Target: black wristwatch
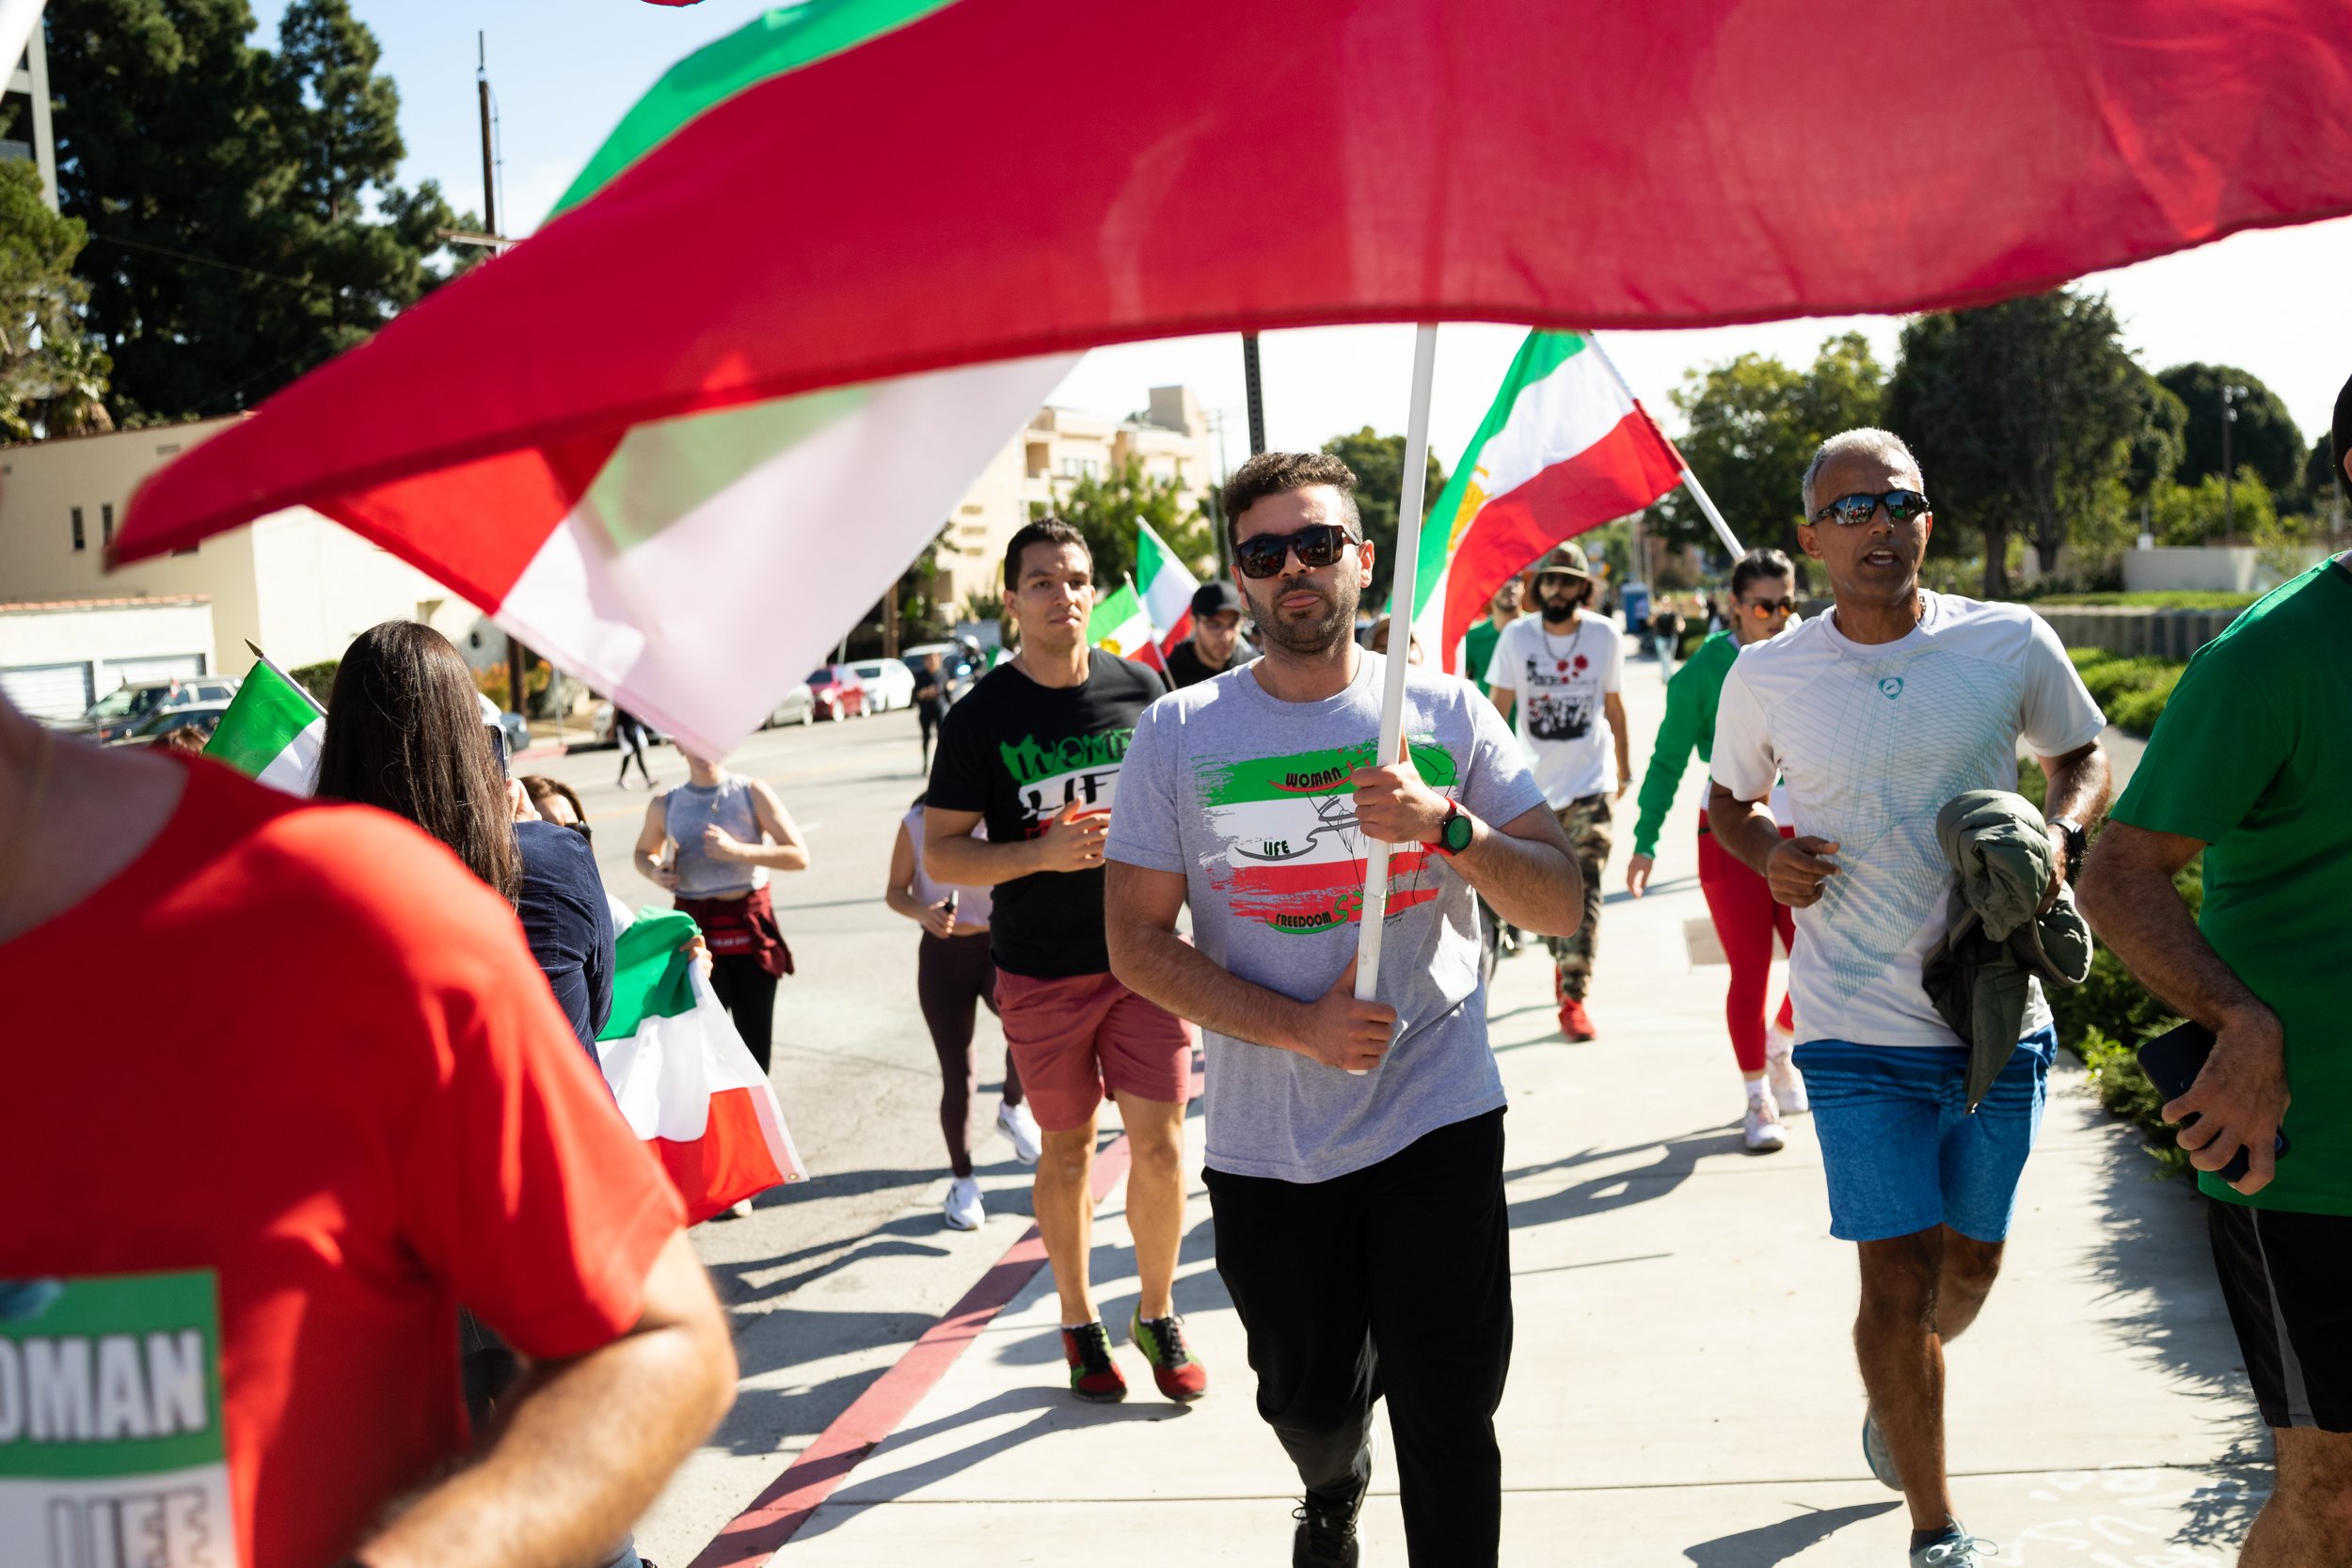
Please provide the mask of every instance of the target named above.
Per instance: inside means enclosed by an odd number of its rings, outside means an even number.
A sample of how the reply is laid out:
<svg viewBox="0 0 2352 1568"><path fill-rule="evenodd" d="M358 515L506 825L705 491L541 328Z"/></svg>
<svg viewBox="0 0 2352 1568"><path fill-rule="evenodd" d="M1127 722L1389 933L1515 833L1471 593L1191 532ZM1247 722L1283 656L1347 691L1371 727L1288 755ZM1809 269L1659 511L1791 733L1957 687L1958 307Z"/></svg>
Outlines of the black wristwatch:
<svg viewBox="0 0 2352 1568"><path fill-rule="evenodd" d="M1449 857L1457 854L1470 846L1474 833L1472 818L1462 812L1458 801L1449 800L1447 816L1441 822L1438 836L1429 847Z"/></svg>
<svg viewBox="0 0 2352 1568"><path fill-rule="evenodd" d="M2070 817L2052 818L2049 825L2061 831L2065 841L2067 863L2067 880L2070 884L2078 879L2088 850L2088 833L2083 825Z"/></svg>

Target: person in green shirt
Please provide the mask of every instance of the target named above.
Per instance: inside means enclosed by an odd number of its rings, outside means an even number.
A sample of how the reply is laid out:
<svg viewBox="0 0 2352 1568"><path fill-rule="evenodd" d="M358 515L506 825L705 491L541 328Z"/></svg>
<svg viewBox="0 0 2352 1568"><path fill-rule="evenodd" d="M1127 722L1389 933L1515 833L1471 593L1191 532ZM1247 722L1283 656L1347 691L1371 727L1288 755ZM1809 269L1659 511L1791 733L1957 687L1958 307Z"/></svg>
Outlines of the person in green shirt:
<svg viewBox="0 0 2352 1568"><path fill-rule="evenodd" d="M1731 972L1725 1003L1726 1020L1747 1098L1742 1144L1751 1153L1776 1152L1786 1143L1779 1118L1809 1110L1802 1078L1789 1059L1794 1040L1790 1002L1785 995L1775 1023L1768 1030L1765 1014L1774 934L1786 950L1793 942L1792 911L1773 899L1768 882L1714 843L1702 809L1698 824L1701 888ZM1627 884L1632 897L1644 896L1654 868L1658 838L1693 750L1704 765L1711 759L1718 695L1740 646L1779 635L1793 614L1793 565L1780 549L1755 549L1735 563L1731 583L1733 625L1708 637L1666 684L1667 705L1642 787Z"/></svg>
<svg viewBox="0 0 2352 1568"><path fill-rule="evenodd" d="M1464 636L1465 673L1478 688L1482 694L1490 694L1486 673L1502 628L1518 618L1520 612L1520 580L1516 577L1505 580L1491 598L1486 617L1470 627Z"/></svg>
<svg viewBox="0 0 2352 1568"><path fill-rule="evenodd" d="M2352 554L2326 560L2262 598L2189 662L2092 854L2079 888L2079 906L2098 935L2154 994L2216 1034L2212 1053L2188 1092L2162 1108L2167 1119L2197 1118L2179 1137L2199 1170L2219 1279L2265 1422L2274 1430L2277 1482L2247 1539L2240 1563L2265 1567L2352 1561L2352 1337L2345 1333L2352 1285L2352 1025L2346 1025L2345 975L2352 971L2352 814L2344 804L2352 751ZM2330 450L2339 472L2352 479L2352 382L2335 406ZM2171 879L2200 851L2205 856L2202 915L2193 919ZM2250 1169L2232 1184L2217 1174L2244 1147ZM2275 1134L2282 1126L2292 1148L2277 1159Z"/></svg>

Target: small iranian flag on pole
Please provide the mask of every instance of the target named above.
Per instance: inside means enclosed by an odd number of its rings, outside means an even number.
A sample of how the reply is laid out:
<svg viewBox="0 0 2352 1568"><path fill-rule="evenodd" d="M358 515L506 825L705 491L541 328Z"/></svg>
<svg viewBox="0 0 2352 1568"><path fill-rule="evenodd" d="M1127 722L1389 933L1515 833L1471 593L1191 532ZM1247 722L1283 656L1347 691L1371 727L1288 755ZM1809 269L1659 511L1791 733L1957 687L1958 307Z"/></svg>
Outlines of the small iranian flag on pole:
<svg viewBox="0 0 2352 1568"><path fill-rule="evenodd" d="M1459 643L1502 584L1556 543L1645 508L1685 480L1680 457L1630 393L1595 340L1581 334L1535 331L1524 341L1487 415L1422 529L1411 624L1425 646L1440 653L1444 670L1459 673Z"/></svg>
<svg viewBox="0 0 2352 1568"><path fill-rule="evenodd" d="M202 753L270 786L299 795L311 794L324 735L325 711L308 691L253 648L256 660L208 742Z"/></svg>
<svg viewBox="0 0 2352 1568"><path fill-rule="evenodd" d="M596 1043L600 1069L624 1117L662 1164L689 1212L689 1224L709 1219L742 1199L805 1176L771 1085L691 957L681 948L697 931L691 916L649 911L619 934L615 943L612 1011Z"/></svg>
<svg viewBox="0 0 2352 1568"><path fill-rule="evenodd" d="M1147 522L1138 517L1136 578L1147 618L1157 632L1158 667L1165 668L1165 656L1191 635L1191 600L1200 583L1166 543L1159 538Z"/></svg>
<svg viewBox="0 0 2352 1568"><path fill-rule="evenodd" d="M1086 640L1092 646L1157 666L1158 651L1152 623L1132 578L1128 578L1120 589L1097 600L1089 621Z"/></svg>

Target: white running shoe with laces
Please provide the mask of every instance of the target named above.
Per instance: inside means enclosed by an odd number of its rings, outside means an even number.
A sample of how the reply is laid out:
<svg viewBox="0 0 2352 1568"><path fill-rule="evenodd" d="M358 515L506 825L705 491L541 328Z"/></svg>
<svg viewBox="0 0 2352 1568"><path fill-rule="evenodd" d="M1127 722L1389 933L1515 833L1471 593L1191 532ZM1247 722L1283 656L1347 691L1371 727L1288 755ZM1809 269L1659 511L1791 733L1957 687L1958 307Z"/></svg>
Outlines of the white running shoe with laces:
<svg viewBox="0 0 2352 1568"><path fill-rule="evenodd" d="M1785 1146L1785 1134L1769 1096L1750 1100L1743 1127L1743 1146L1750 1153L1779 1152Z"/></svg>
<svg viewBox="0 0 2352 1568"><path fill-rule="evenodd" d="M980 1188L975 1177L953 1177L943 1206L945 1223L951 1229L968 1231L979 1229L986 1217Z"/></svg>
<svg viewBox="0 0 2352 1568"><path fill-rule="evenodd" d="M1025 1101L1018 1104L1001 1101L995 1119L996 1129L1011 1142L1017 1159L1023 1164L1035 1165L1041 1158L1041 1133Z"/></svg>
<svg viewBox="0 0 2352 1568"><path fill-rule="evenodd" d="M1792 1034L1772 1028L1768 1035L1767 1075L1773 1097L1781 1113L1788 1116L1809 1115L1809 1100L1802 1075L1793 1064L1794 1038Z"/></svg>

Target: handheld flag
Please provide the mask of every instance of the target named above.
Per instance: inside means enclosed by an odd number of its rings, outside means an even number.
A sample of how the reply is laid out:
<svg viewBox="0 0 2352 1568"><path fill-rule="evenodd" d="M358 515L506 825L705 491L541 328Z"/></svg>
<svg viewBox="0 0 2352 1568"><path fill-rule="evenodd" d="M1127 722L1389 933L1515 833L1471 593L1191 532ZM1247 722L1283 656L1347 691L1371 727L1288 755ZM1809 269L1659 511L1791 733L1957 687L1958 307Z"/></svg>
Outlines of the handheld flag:
<svg viewBox="0 0 2352 1568"><path fill-rule="evenodd" d="M1164 667L1165 656L1191 635L1191 600L1200 584L1171 548L1139 517L1137 527L1136 580L1147 618L1157 633L1158 667Z"/></svg>
<svg viewBox="0 0 2352 1568"><path fill-rule="evenodd" d="M270 786L301 796L312 793L324 735L325 711L308 691L254 649L256 660L207 744L202 753Z"/></svg>
<svg viewBox="0 0 2352 1568"><path fill-rule="evenodd" d="M616 937L612 1011L596 1043L600 1068L625 1119L659 1158L687 1207L690 1224L707 1219L745 1197L805 1177L773 1091L691 957L680 949L697 930L691 917L673 911L646 912Z"/></svg>
<svg viewBox="0 0 2352 1568"><path fill-rule="evenodd" d="M1459 643L1501 585L1556 543L1645 508L1683 482L1682 461L1630 394L1595 341L1581 334L1534 331L1523 342L1492 405L1422 531L1410 622L1424 646L1439 653L1444 670L1459 673Z"/></svg>
<svg viewBox="0 0 2352 1568"><path fill-rule="evenodd" d="M1131 578L1110 594L1099 598L1090 615L1087 631L1088 644L1119 655L1152 662L1157 653L1151 620Z"/></svg>

